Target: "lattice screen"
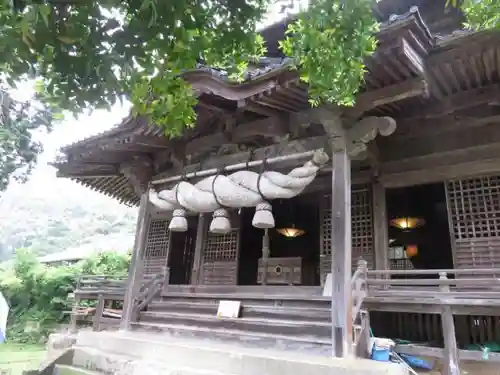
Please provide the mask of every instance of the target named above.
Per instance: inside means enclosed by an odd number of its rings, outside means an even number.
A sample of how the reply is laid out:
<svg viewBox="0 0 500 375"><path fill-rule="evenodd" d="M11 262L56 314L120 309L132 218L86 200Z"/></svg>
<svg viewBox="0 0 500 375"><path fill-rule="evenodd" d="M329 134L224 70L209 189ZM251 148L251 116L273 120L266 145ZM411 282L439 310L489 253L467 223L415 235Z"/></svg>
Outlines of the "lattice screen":
<svg viewBox="0 0 500 375"><path fill-rule="evenodd" d="M372 193L369 185L352 186L351 204L352 246L352 268L355 269L358 260L361 259L368 261L368 267L372 270L374 263L373 217L372 197ZM325 195L322 202L322 221L321 258L320 263L321 279L324 280L331 269L331 236L332 228L331 199L331 195Z"/></svg>
<svg viewBox="0 0 500 375"><path fill-rule="evenodd" d="M218 235L208 232L209 221L207 224L203 250L203 260L201 281L203 285L218 284L228 284L233 285L237 284L237 271L240 233L239 226L240 216L233 211L230 221L233 226L231 233L223 235Z"/></svg>
<svg viewBox="0 0 500 375"><path fill-rule="evenodd" d="M449 181L446 184L447 197L451 219L452 235L454 242L454 259L456 268L500 268L500 176L485 176L483 177Z"/></svg>
<svg viewBox="0 0 500 375"><path fill-rule="evenodd" d="M216 235L211 233L207 233L204 249L204 261L232 261L237 260L238 241L238 237L239 229L233 229L229 234L221 235Z"/></svg>
<svg viewBox="0 0 500 375"><path fill-rule="evenodd" d="M149 222L148 232L145 250L143 257L144 261L144 277L146 278L161 272L163 271L163 267L166 265L170 235L168 228L169 224L169 220L159 219L154 219Z"/></svg>

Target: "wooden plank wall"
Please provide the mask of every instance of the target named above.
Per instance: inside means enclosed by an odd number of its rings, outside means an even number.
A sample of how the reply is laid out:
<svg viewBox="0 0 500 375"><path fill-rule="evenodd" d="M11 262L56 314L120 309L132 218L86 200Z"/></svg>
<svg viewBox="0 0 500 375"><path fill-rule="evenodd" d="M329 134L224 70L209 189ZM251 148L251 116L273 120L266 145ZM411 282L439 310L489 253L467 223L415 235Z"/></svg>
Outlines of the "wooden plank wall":
<svg viewBox="0 0 500 375"><path fill-rule="evenodd" d="M447 181L446 188L454 262L454 266L459 269L470 268L500 268L500 175L493 175L457 180Z"/></svg>
<svg viewBox="0 0 500 375"><path fill-rule="evenodd" d="M153 218L149 221L148 232L146 241L146 245L143 257L144 264L143 275L143 279L146 280L163 271L165 264L166 266L169 246L170 234L168 228L170 221L169 219Z"/></svg>
<svg viewBox="0 0 500 375"><path fill-rule="evenodd" d="M357 261L361 259L368 261L368 268L373 270L375 257L374 252L373 206L371 184L352 185L351 207L352 239L352 269L356 269ZM327 194L323 198L321 202L320 213L321 232L320 273L322 286L326 278L327 274L331 271L331 237L332 225L331 196Z"/></svg>
<svg viewBox="0 0 500 375"><path fill-rule="evenodd" d="M200 284L205 285L236 285L238 281L238 266L240 242L240 217L236 211L232 211L230 220L233 227L229 234L221 235L213 234L208 231L211 219L206 220L205 234L202 251L202 264L201 269Z"/></svg>

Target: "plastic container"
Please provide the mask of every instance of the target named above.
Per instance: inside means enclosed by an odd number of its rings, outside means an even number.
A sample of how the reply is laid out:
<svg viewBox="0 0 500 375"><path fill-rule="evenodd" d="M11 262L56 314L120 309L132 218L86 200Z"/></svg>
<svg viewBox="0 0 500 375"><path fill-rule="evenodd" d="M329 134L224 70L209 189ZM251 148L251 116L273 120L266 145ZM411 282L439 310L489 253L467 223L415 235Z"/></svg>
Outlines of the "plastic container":
<svg viewBox="0 0 500 375"><path fill-rule="evenodd" d="M377 348L375 345L372 350L371 357L372 360L384 362L388 362L390 359L390 349L388 348Z"/></svg>

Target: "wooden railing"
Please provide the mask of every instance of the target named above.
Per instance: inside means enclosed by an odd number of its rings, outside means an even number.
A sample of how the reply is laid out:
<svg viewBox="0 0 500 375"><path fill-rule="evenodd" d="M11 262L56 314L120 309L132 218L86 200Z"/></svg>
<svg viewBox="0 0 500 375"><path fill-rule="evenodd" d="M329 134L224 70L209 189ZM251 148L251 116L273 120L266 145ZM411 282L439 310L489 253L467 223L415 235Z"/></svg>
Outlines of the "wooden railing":
<svg viewBox="0 0 500 375"><path fill-rule="evenodd" d="M169 276L169 267L165 267L164 272L157 274L151 279L142 285L139 291L138 296L134 299L133 318L135 320L137 320L138 314L145 309L150 302L156 297L160 294L165 284L168 284Z"/></svg>
<svg viewBox="0 0 500 375"><path fill-rule="evenodd" d="M359 355L363 352L366 352L369 339L369 316L366 310L361 309L363 302L367 295L367 262L359 259L357 268L351 279L352 320L353 332L353 351Z"/></svg>
<svg viewBox="0 0 500 375"><path fill-rule="evenodd" d="M436 356L444 358L446 374L459 374L459 360L469 359L478 360L500 361L500 354L491 353L485 357L484 353L458 349L456 330L461 328L454 325L462 319L454 319L454 315L464 317L470 315L490 315L498 317L500 305L500 269L455 269L451 270L373 270L367 271L367 295L364 301L364 307L371 311L376 310L415 314L436 315L440 322L439 327L444 348L410 345L398 346L398 351L402 353L427 356Z"/></svg>
<svg viewBox="0 0 500 375"><path fill-rule="evenodd" d="M415 270L403 271L373 270L367 271L367 277L368 294L370 298L376 297L381 302L397 299L401 303L411 303L449 305L477 305L500 304L500 269L454 269L452 270ZM394 278L403 276L406 278Z"/></svg>
<svg viewBox="0 0 500 375"><path fill-rule="evenodd" d="M94 275L81 275L77 280L77 284L75 290L75 294L122 294L125 292L127 280L127 276Z"/></svg>
<svg viewBox="0 0 500 375"><path fill-rule="evenodd" d="M114 319L106 315L105 306L106 301L123 300L127 286L127 276L120 277L105 275L81 275L77 280L77 284L74 293L74 302L71 314L71 330L76 330L78 317L83 316L82 309L79 305L80 300L85 299L96 299L98 302L96 308L91 310L94 312L93 323L94 330L99 330L104 325L111 323L121 316L121 312L118 311ZM155 275L141 284L133 303L133 320L135 321L139 313L144 310L147 306L155 297L159 295L164 285L168 284L169 276L168 266L164 272Z"/></svg>

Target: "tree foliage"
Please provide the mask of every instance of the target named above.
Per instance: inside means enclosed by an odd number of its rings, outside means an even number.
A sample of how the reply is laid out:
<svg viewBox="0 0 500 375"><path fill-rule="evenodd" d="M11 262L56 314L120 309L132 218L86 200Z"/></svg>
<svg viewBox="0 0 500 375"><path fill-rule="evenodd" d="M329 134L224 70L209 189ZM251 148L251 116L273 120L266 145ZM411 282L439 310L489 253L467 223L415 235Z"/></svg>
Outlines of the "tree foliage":
<svg viewBox="0 0 500 375"><path fill-rule="evenodd" d="M0 0L0 85L12 87L18 81L36 79L38 97L46 109L68 110L76 114L97 108L108 108L118 100L131 99L135 113L147 116L151 122L163 128L168 136L178 136L186 128L194 125L196 100L193 90L182 78L182 73L203 64L226 71L232 80L242 80L249 64L265 54L264 42L255 29L271 5L277 3L270 0L194 0L178 1L144 0L65 1L55 0ZM289 25L286 38L281 42L282 50L294 60L294 67L300 70L302 78L310 85L311 102L314 106L324 102L351 106L363 80L365 58L375 51L377 23L372 14L372 0L310 0L308 9ZM9 160L0 172L5 185L6 178L17 166L30 164L39 150L38 145L30 143L27 149L19 144L26 141L26 127L37 128L34 121L12 121L17 116L8 116L16 130L4 128L1 133L4 159L9 155ZM499 27L500 2L493 0L449 0L453 5L461 6L472 26L483 28Z"/></svg>
<svg viewBox="0 0 500 375"><path fill-rule="evenodd" d="M28 343L37 343L44 340L50 331L54 329L58 324L67 322L69 317L67 312L71 310L71 302L67 295L73 291L78 276L82 274L109 275L123 276L127 274L129 263L129 256L111 252L105 252L80 262L74 265L57 267L47 267L39 263L32 252L25 250L19 250L11 268L2 270L0 274L0 290L7 299L11 308L8 321L7 340ZM30 328L30 324L35 326Z"/></svg>
<svg viewBox="0 0 500 375"><path fill-rule="evenodd" d="M447 4L453 6L461 8L465 15L467 20L466 27L482 30L487 29L496 29L500 28L500 2L497 0L448 0Z"/></svg>
<svg viewBox="0 0 500 375"><path fill-rule="evenodd" d="M318 105L324 102L351 107L355 101L355 95L363 82L365 71L364 59L373 53L376 47L375 33L379 28L372 15L372 2L363 0L348 1L314 0L309 11L299 15L296 21L291 23L286 32L287 36L281 43L281 48L286 55L294 58L295 67L300 70L302 80L309 83L309 90L310 100L313 105Z"/></svg>
<svg viewBox="0 0 500 375"><path fill-rule="evenodd" d="M51 112L46 110L40 103L35 102L15 100L10 94L6 86L2 84L1 74L0 77L0 192L4 190L7 186L9 181L12 177L19 181L24 181L29 174L36 163L37 157L42 151L42 144L33 140L33 132L42 129L51 130L52 116ZM2 38L0 30L0 39Z"/></svg>
<svg viewBox="0 0 500 375"><path fill-rule="evenodd" d="M153 123L163 127L169 136L179 135L185 127L194 125L195 113L193 107L196 101L191 88L181 77L182 72L196 68L200 63L225 70L233 80L241 80L248 65L265 53L262 39L256 31L256 25L262 20L272 0L211 0L197 1L119 0L67 2L50 0L43 1L23 0L20 6L10 7L10 0L0 0L0 36L0 48L8 76L13 82L29 74L39 79L39 93L47 105L80 113L85 109L108 107L121 97L130 95L136 112L149 117ZM371 13L371 0L312 0L309 5L311 9L290 26L289 35L282 47L295 58L297 68L304 71L303 77L313 85L313 102L326 101L342 104L353 104L353 95L359 88L364 67L362 59L374 51L373 33L376 24Z"/></svg>

